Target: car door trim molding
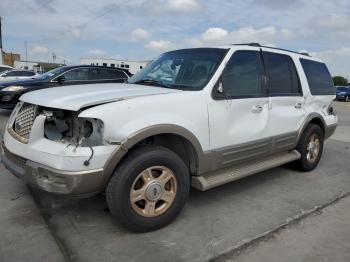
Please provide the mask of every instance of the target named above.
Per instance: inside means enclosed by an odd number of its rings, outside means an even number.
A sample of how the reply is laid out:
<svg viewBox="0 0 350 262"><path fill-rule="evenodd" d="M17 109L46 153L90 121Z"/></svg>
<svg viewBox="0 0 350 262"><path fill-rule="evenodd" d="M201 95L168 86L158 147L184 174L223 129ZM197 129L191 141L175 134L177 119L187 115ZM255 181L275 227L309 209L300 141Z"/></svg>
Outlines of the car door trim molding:
<svg viewBox="0 0 350 262"><path fill-rule="evenodd" d="M289 132L285 134L270 137L261 139L232 146L216 149L210 151L204 152L204 159L203 164L206 165L202 168L207 172L215 170L248 161L268 156L273 154L290 150L295 148L297 144L298 140L298 130L293 132Z"/></svg>

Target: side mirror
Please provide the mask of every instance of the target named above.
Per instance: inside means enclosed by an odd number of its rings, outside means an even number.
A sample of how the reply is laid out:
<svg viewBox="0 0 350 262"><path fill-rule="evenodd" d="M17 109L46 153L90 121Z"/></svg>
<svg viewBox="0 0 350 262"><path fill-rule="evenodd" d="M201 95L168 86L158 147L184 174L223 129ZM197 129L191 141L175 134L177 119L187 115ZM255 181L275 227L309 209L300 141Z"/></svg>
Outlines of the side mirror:
<svg viewBox="0 0 350 262"><path fill-rule="evenodd" d="M222 79L220 79L217 86L217 92L221 94L224 93L224 89Z"/></svg>
<svg viewBox="0 0 350 262"><path fill-rule="evenodd" d="M59 84L63 84L64 80L65 82L65 77L66 76L62 75L58 77L57 76L56 80Z"/></svg>

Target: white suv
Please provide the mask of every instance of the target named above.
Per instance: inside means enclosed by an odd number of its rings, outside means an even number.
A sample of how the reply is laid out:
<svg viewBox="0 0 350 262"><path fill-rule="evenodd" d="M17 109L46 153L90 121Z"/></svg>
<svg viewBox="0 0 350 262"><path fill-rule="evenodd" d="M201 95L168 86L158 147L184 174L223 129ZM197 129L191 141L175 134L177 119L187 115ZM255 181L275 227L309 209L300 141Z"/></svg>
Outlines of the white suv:
<svg viewBox="0 0 350 262"><path fill-rule="evenodd" d="M191 185L202 191L293 161L304 171L310 171L316 167L321 157L324 140L335 131L337 120L331 104L335 93L331 77L324 63L307 55L253 44L245 44L211 48L182 49L165 53L123 84L105 84L52 88L28 93L23 96L9 119L2 144L3 162L12 173L48 192L84 196L89 196L105 191L109 208L115 219L132 231L143 232L157 229L169 223L180 211L184 205Z"/></svg>

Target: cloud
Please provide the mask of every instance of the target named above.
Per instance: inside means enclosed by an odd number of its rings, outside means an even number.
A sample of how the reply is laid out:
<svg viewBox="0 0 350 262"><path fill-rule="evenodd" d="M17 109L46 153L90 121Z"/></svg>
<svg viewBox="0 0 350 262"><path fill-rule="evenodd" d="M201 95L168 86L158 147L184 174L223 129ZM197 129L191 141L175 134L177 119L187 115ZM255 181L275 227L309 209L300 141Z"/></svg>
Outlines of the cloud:
<svg viewBox="0 0 350 262"><path fill-rule="evenodd" d="M348 78L349 80L350 72L350 47L341 47L341 48L329 50L325 50L317 52L310 52L310 56L316 57L324 61L328 67L332 75L341 75Z"/></svg>
<svg viewBox="0 0 350 262"><path fill-rule="evenodd" d="M200 7L199 3L195 0L168 0L168 6L169 10L177 12L192 12L197 11L201 8Z"/></svg>
<svg viewBox="0 0 350 262"><path fill-rule="evenodd" d="M190 43L196 46L201 46L209 44L216 45L222 45L236 43L243 43L256 42L264 45L273 46L277 43L287 39L290 39L294 37L294 35L290 30L277 28L273 26L269 26L257 29L251 26L245 27L239 28L230 32L222 28L217 27L209 28L198 37L190 39Z"/></svg>
<svg viewBox="0 0 350 262"><path fill-rule="evenodd" d="M202 32L201 39L205 42L215 42L224 39L226 36L227 38L228 33L225 29L214 27L215 28L210 28L203 33Z"/></svg>
<svg viewBox="0 0 350 262"><path fill-rule="evenodd" d="M288 0L255 0L251 3L257 5L259 5L265 7L267 7L273 9L284 9L290 7L290 6L299 4L297 0L292 1Z"/></svg>
<svg viewBox="0 0 350 262"><path fill-rule="evenodd" d="M93 50L89 50L88 53L88 54L93 55L103 55L107 54L107 52L103 50L97 49L91 49Z"/></svg>
<svg viewBox="0 0 350 262"><path fill-rule="evenodd" d="M39 54L45 54L49 52L49 49L45 46L41 46L37 45L35 46L30 50L34 53Z"/></svg>
<svg viewBox="0 0 350 262"><path fill-rule="evenodd" d="M87 55L88 50L97 49L106 50L109 57L116 53L127 59L151 59L156 53L169 49L195 46L214 45L219 45L244 42L259 42L263 44L271 44L284 48L295 50L305 49L322 52L339 50L343 47L349 47L350 37L350 27L349 0L297 0L293 1L283 0L255 0L241 1L223 0L219 1L211 0L113 0L87 1L79 0L75 1L63 0L0 0L0 12L3 19L3 41L7 51L21 52L24 57L23 43L26 39L30 47L30 59L39 58L44 61L51 60L51 51L61 55L77 63L81 57ZM36 45L45 46L49 50L46 54L32 53L31 48ZM331 61L331 67L334 72L344 73L343 67L336 68ZM152 35L143 34L138 29L143 29Z"/></svg>
<svg viewBox="0 0 350 262"><path fill-rule="evenodd" d="M293 33L287 29L279 29L273 26L263 27L265 28L256 29L251 26L247 27L244 27L230 33L230 40L236 43L256 42L267 45L273 45L278 42L293 37Z"/></svg>
<svg viewBox="0 0 350 262"><path fill-rule="evenodd" d="M146 49L147 48L151 50L158 51L166 51L172 49L173 44L169 41L163 40L160 40L156 41L151 41L146 45Z"/></svg>
<svg viewBox="0 0 350 262"><path fill-rule="evenodd" d="M147 39L151 37L151 33L146 30L142 29L143 28L138 28L131 32L131 35L132 39L138 41Z"/></svg>

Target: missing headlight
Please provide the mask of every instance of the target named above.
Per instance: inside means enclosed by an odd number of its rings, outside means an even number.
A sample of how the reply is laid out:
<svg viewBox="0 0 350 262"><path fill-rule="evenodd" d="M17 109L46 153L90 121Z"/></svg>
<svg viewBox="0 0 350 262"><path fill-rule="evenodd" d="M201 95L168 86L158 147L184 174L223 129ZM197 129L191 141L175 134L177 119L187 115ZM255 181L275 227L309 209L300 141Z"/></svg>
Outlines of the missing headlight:
<svg viewBox="0 0 350 262"><path fill-rule="evenodd" d="M74 138L78 140L78 145L83 146L95 146L102 145L103 143L103 131L104 127L102 121L98 119L88 118L78 118L76 123L77 129L73 134Z"/></svg>
<svg viewBox="0 0 350 262"><path fill-rule="evenodd" d="M102 145L103 143L103 134L104 126L102 121L98 119L90 118L79 118L77 112L66 111L62 110L48 110L46 109L41 112L46 116L45 128L44 133L46 138L54 141L58 141L77 146L88 147Z"/></svg>

